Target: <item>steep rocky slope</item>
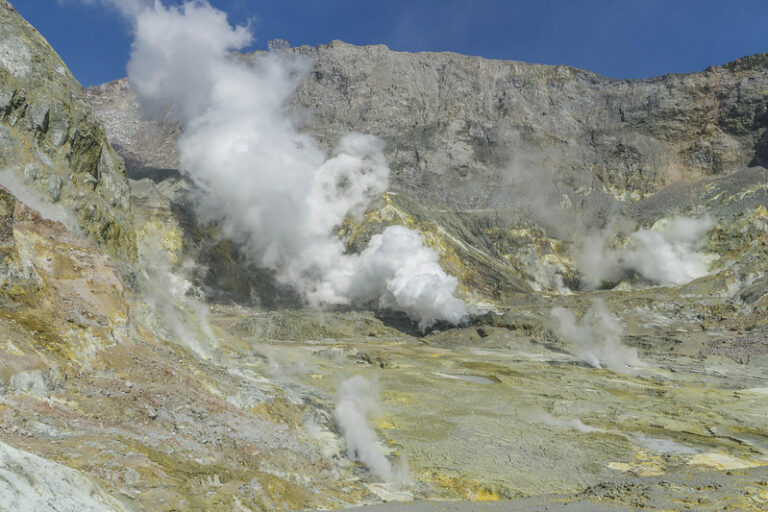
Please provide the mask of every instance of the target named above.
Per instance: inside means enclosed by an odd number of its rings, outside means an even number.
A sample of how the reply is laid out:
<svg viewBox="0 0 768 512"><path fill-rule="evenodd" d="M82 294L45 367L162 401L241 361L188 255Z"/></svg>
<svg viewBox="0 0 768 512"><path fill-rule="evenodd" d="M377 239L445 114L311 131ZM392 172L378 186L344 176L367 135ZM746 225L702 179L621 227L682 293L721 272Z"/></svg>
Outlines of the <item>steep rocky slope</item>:
<svg viewBox="0 0 768 512"><path fill-rule="evenodd" d="M31 185L45 202L63 205L72 210L76 226L91 238L102 244L125 266L136 258L135 240L132 229L128 186L122 161L114 153L80 86L60 59L35 29L23 22L10 4L3 0L0 4L0 23L3 28L0 38L0 171L13 173L11 181ZM0 181L7 184L9 177Z"/></svg>
<svg viewBox="0 0 768 512"><path fill-rule="evenodd" d="M252 371L252 349L222 332L212 333L204 357L188 347L196 325L178 306L155 299L151 306L125 288L112 259L96 244L66 230L62 224L44 219L0 188L2 239L5 262L0 315L0 433L13 448L0 444L0 510L151 510L227 510L239 505L252 510L272 510L276 507L304 508L355 502L370 494L351 473L352 465L318 439L333 438L326 405L300 389L293 390ZM311 420L318 438L304 432L298 427ZM68 486L77 486L82 492L62 494ZM185 321L185 338L176 327ZM84 477L51 461L77 469ZM245 364L223 362L245 358Z"/></svg>

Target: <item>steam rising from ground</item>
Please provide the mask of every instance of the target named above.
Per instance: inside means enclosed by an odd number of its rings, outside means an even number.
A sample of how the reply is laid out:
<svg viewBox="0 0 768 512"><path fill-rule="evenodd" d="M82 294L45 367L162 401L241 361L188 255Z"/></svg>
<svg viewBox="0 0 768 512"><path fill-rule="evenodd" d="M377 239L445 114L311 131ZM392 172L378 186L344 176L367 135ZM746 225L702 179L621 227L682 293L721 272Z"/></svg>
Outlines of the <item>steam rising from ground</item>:
<svg viewBox="0 0 768 512"><path fill-rule="evenodd" d="M698 251L701 239L714 227L714 222L708 217L697 219L683 216L659 221L650 229L640 229L631 234L628 241L624 246L617 248L612 245L617 231L613 225L601 232L596 232L586 236L580 245L577 256L577 263L583 274L585 283L591 288L599 287L605 281L616 282L628 275L634 274L653 284L683 284L707 274L709 270L710 256Z"/></svg>
<svg viewBox="0 0 768 512"><path fill-rule="evenodd" d="M205 193L198 214L205 220L219 220L225 235L245 247L258 263L276 271L277 279L296 288L312 306L373 303L405 312L424 329L443 319L458 324L466 315L466 304L453 296L457 281L441 270L435 253L424 245L418 233L394 226L372 239L371 246L359 255L348 255L343 241L332 233L349 215L359 217L387 189L389 168L383 155L383 142L371 136L354 133L344 136L329 159L313 139L299 132L294 121L285 109L285 103L302 76L309 70L311 62L296 55L272 53L256 57L250 64L230 51L246 47L253 39L246 27L231 27L223 13L202 2L167 8L158 3L152 8L139 9L135 17L136 35L128 68L130 81L151 114L169 114L181 123L183 133L179 140L181 166Z"/></svg>
<svg viewBox="0 0 768 512"><path fill-rule="evenodd" d="M391 481L398 476L381 447L374 431L369 424L370 417L378 411L379 401L378 387L376 383L361 376L355 376L341 383L338 393L337 402L334 412L334 418L344 438L348 457L361 462L370 469L373 474L385 481Z"/></svg>
<svg viewBox="0 0 768 512"><path fill-rule="evenodd" d="M438 257L435 251L423 245L421 237L417 232L401 226L394 226L387 229L381 234L373 236L368 247L354 260L354 272L348 282L347 295L363 303L378 301L380 307L400 310L419 322L419 327L424 330L439 320L445 320L458 325L467 315L466 304L453 296L457 283L457 279L444 273L438 263Z"/></svg>
<svg viewBox="0 0 768 512"><path fill-rule="evenodd" d="M678 217L670 220L664 220L649 230L639 230L633 234L627 248L623 250L620 258L623 266L637 273L646 279L659 284L682 284L706 275L709 269L709 256L696 251L700 241L714 226L714 222L709 218L696 219L687 217Z"/></svg>
<svg viewBox="0 0 768 512"><path fill-rule="evenodd" d="M701 240L715 224L710 218L678 217L659 221L650 229L637 229L634 221L622 216L617 205L596 189L595 184L575 176L570 176L565 169L560 177L557 164L565 156L561 148L538 150L521 141L520 145L527 148L516 152L503 173L503 187L499 192L531 220L545 227L550 236L565 239L576 240L575 263L582 276L582 283L586 289L598 288L606 284L615 284L627 277L636 276L648 284L682 284L706 275L709 269L710 256L699 252ZM595 230L594 224L605 218L610 219L605 229ZM549 286L554 289L560 289L555 280L550 280ZM617 242L623 238L624 244L619 247ZM561 183L561 179L572 180Z"/></svg>
<svg viewBox="0 0 768 512"><path fill-rule="evenodd" d="M601 429L584 424L582 420L578 418L555 417L542 410L535 410L530 412L531 418L535 420L550 426L573 429L583 433L600 432L605 432Z"/></svg>
<svg viewBox="0 0 768 512"><path fill-rule="evenodd" d="M158 233L141 233L139 256L142 263L139 275L144 300L155 318L161 323L154 326L157 332L166 331L166 335L173 337L204 359L209 359L216 346L216 338L209 322L210 312L206 305L188 296L194 285L183 276L183 269L177 269L167 248L163 246L162 238Z"/></svg>
<svg viewBox="0 0 768 512"><path fill-rule="evenodd" d="M577 357L594 367L598 368L605 367L617 372L632 373L641 363L637 354L637 350L623 345L620 340L624 327L617 317L613 315L602 300L596 299L580 320L572 312L562 307L552 308L551 315L554 333L561 339L571 344Z"/></svg>
<svg viewBox="0 0 768 512"><path fill-rule="evenodd" d="M47 198L27 182L23 181L14 173L13 169L8 168L0 170L0 186L4 187L21 202L38 211L43 218L59 222L63 224L71 231L77 233L79 229L75 215L70 211L62 206L57 204L51 204L51 198ZM28 164L27 169L34 166ZM62 186L59 179L59 187ZM25 177L30 173L25 173Z"/></svg>

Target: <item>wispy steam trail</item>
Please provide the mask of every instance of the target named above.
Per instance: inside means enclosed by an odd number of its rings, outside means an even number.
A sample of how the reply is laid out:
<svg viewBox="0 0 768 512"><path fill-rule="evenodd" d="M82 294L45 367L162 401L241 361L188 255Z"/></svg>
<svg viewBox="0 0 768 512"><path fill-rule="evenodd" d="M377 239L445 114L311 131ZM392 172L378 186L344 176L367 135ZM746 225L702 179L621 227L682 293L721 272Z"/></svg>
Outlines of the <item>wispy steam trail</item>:
<svg viewBox="0 0 768 512"><path fill-rule="evenodd" d="M424 329L441 320L460 323L468 313L464 302L454 297L457 280L445 274L437 263L437 255L424 245L419 234L401 227L391 227L373 238L370 247L358 255L346 255L346 246L333 232L348 215L359 216L387 189L389 169L383 154L383 142L372 136L353 133L343 136L330 159L312 138L299 132L296 122L285 110L286 101L312 63L296 55L269 53L247 62L232 52L248 45L253 38L246 27L230 27L225 14L204 2L188 2L179 7L166 7L157 1L153 7L138 8L134 16L136 34L128 69L130 82L151 114L172 116L183 126L179 143L181 166L204 192L198 213L203 219L220 221L225 236L241 244L258 263L276 271L277 278L299 290L310 305L372 304L405 312Z"/></svg>
<svg viewBox="0 0 768 512"><path fill-rule="evenodd" d="M375 413L378 408L379 395L376 383L361 376L355 376L341 383L334 412L334 418L344 438L348 457L361 462L370 469L373 474L384 481L391 481L395 476L395 471L379 445L376 434L369 424L370 416Z"/></svg>
<svg viewBox="0 0 768 512"><path fill-rule="evenodd" d="M613 315L602 300L597 299L580 319L567 309L560 307L552 308L551 315L554 333L563 340L571 344L577 357L592 366L598 368L605 367L617 372L632 373L642 364L637 355L637 350L626 346L621 343L620 338L624 331L624 326L617 317Z"/></svg>

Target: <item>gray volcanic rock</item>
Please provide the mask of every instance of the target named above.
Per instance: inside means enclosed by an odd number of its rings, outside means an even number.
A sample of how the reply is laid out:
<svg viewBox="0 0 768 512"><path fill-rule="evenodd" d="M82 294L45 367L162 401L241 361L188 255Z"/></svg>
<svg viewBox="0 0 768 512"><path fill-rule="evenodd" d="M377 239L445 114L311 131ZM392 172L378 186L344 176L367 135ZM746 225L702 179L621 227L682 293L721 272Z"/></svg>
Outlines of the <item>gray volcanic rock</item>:
<svg viewBox="0 0 768 512"><path fill-rule="evenodd" d="M457 208L507 206L505 186L511 185L504 170L520 158L539 172L552 171L566 185L604 190L617 197L643 197L672 182L721 173L746 165L755 158L754 146L768 125L764 92L768 79L768 57L759 55L700 73L666 76L643 80L614 80L574 68L489 60L447 53L412 54L389 51L385 46L357 47L335 41L329 45L295 50L316 57L314 69L297 90L296 103L313 111L306 129L330 146L342 134L352 129L379 136L388 142L389 157L397 189L422 191L431 200Z"/></svg>
<svg viewBox="0 0 768 512"><path fill-rule="evenodd" d="M344 134L353 130L373 134L386 140L394 190L410 192L433 203L459 209L509 206L517 183L508 171L517 162L534 171L554 175L560 184L585 191L596 190L620 199L640 199L671 183L725 173L766 159L760 141L768 127L768 111L763 92L768 85L768 56L758 55L689 75L671 75L641 80L614 80L574 68L489 60L450 53L409 53L389 51L384 45L359 47L336 41L328 45L281 50L313 57L314 66L295 92L293 105L309 111L303 127L329 149ZM167 142L176 132L172 128L138 122L139 108L124 81L120 81L87 90L112 140L128 158L141 166L165 168L178 166Z"/></svg>
<svg viewBox="0 0 768 512"><path fill-rule="evenodd" d="M137 179L152 176L166 177L174 174L179 165L177 151L175 142L179 132L176 126L149 120L142 115L138 99L131 89L128 81L126 79L86 89L86 93L96 115L101 119L112 146L123 158L132 178Z"/></svg>

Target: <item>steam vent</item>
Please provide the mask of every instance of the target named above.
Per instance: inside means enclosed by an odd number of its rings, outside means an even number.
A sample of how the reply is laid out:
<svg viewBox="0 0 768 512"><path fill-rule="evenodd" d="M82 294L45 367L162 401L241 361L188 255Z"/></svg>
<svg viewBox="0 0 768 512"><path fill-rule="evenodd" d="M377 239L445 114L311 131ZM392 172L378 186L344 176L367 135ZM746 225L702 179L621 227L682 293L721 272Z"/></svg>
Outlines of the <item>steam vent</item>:
<svg viewBox="0 0 768 512"><path fill-rule="evenodd" d="M83 89L56 52L7 0L0 0L0 512L135 512L364 510L370 512L767 511L768 492L768 53L749 56L704 71L645 79L613 79L580 69L441 53L412 53L340 42L308 47L275 38L256 51L250 27L230 24L225 14L204 2L50 2L50 9L85 9L118 19L132 40L126 78Z"/></svg>

